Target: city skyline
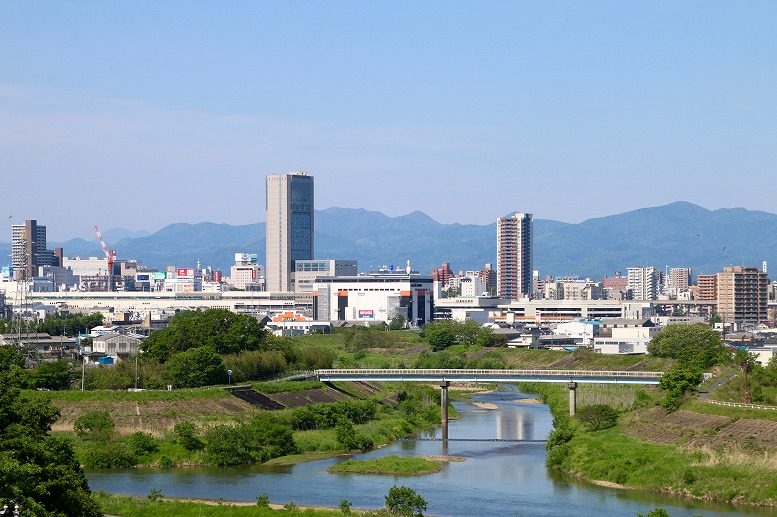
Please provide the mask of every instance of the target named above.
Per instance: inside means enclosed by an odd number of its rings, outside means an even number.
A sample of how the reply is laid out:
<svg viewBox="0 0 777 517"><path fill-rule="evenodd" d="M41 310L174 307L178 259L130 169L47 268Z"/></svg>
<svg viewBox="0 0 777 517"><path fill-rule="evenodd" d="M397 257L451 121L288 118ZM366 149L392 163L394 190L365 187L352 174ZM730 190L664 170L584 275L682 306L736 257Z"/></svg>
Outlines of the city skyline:
<svg viewBox="0 0 777 517"><path fill-rule="evenodd" d="M713 209L726 206L771 211L770 194L777 185L771 166L776 161L777 73L773 66L777 37L771 27L777 5L769 2L658 5L638 4L399 3L390 5L234 5L228 10L206 5L181 10L182 4L136 3L133 7L85 2L9 4L0 23L0 42L7 51L0 56L0 150L4 193L4 218L58 221L49 238L89 234L93 225L153 231L168 223L210 221L241 225L261 221L264 175L302 169L320 178L316 205L367 208L394 216L420 210L441 222L483 224L517 209L567 223L683 199ZM759 189L724 189L716 179L732 178L758 185ZM454 202L476 180L483 194L466 198L467 211ZM516 197L527 188L559 201L550 204L544 195Z"/></svg>

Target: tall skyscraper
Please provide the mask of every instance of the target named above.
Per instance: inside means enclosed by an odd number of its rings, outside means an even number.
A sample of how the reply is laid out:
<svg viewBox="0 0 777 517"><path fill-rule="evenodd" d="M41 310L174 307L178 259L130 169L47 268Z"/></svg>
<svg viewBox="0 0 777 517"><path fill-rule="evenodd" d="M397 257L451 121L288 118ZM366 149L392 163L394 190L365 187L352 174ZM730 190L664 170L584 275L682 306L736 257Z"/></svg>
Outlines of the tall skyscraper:
<svg viewBox="0 0 777 517"><path fill-rule="evenodd" d="M499 296L509 299L514 299L531 296L532 291L533 241L533 215L526 213L517 213L512 216L497 219L497 291Z"/></svg>
<svg viewBox="0 0 777 517"><path fill-rule="evenodd" d="M314 178L300 171L286 174L276 175L268 175L266 179L266 270L267 290L288 292L294 290L291 279L296 260L312 260L314 256Z"/></svg>
<svg viewBox="0 0 777 517"><path fill-rule="evenodd" d="M61 248L56 251L47 249L46 226L38 225L36 220L26 220L24 224L12 225L12 265L14 273L14 279L18 280L24 278L30 279L38 274L38 266L48 266L61 265Z"/></svg>

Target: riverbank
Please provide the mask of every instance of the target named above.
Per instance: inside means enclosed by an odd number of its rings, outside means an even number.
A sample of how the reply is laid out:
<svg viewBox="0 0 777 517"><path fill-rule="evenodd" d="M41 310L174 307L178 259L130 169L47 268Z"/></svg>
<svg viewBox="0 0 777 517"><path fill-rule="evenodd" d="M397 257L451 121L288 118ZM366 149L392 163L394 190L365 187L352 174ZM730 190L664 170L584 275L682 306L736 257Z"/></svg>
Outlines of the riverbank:
<svg viewBox="0 0 777 517"><path fill-rule="evenodd" d="M277 517L285 515L312 517L330 517L334 515L342 515L342 511L334 508L299 506L293 503L288 503L284 505L271 503L261 506L256 503L216 500L200 500L169 498L151 496L147 497L134 497L112 494L99 493L93 495L103 513L109 516L124 517L168 517L172 515L176 517ZM352 515L374 515L374 512L366 511L362 512L353 510Z"/></svg>
<svg viewBox="0 0 777 517"><path fill-rule="evenodd" d="M737 445L736 436L724 435L735 440L722 448L704 447L704 439L713 444L722 436L721 429L732 422L713 421L701 414L685 411L669 414L654 405L654 400L648 392L639 397L640 403L622 412L615 427L594 431L578 419L568 417L568 399L565 387L543 384L523 384L524 391L542 394L555 418L556 428L548 440L548 466L594 484L618 488L637 489L701 500L773 507L777 505L777 462L769 458L768 452L749 450ZM594 391L595 387L586 385L580 389Z"/></svg>

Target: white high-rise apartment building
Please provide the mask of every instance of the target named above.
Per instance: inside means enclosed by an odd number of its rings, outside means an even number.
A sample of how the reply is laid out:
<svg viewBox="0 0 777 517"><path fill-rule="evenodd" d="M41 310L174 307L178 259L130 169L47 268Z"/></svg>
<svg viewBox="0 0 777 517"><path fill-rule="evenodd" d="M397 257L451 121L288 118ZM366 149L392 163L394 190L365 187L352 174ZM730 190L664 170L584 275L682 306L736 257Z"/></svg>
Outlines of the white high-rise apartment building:
<svg viewBox="0 0 777 517"><path fill-rule="evenodd" d="M658 272L654 267L650 266L644 267L632 267L628 268L628 288L632 294L632 299L637 300L656 300L658 292Z"/></svg>
<svg viewBox="0 0 777 517"><path fill-rule="evenodd" d="M499 296L508 299L517 299L531 296L533 289L532 275L533 271L533 215L526 213L516 213L512 217L497 218L497 291Z"/></svg>
<svg viewBox="0 0 777 517"><path fill-rule="evenodd" d="M268 175L266 179L266 270L267 290L277 292L289 292L294 290L291 279L296 260L310 260L314 258L314 178L300 171L286 174L276 175Z"/></svg>

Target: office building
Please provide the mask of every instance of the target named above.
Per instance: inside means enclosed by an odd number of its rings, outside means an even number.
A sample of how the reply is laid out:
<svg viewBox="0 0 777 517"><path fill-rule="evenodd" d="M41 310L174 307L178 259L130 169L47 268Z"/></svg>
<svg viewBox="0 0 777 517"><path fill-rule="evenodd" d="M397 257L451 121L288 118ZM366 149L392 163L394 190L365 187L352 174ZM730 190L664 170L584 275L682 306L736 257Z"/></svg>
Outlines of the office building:
<svg viewBox="0 0 777 517"><path fill-rule="evenodd" d="M399 271L381 271L364 275L341 277L320 277L315 281L313 303L314 321L344 321L364 323L389 322L396 316L401 316L412 327L421 327L432 319L434 310L433 291L433 281L431 277L421 277L416 272Z"/></svg>
<svg viewBox="0 0 777 517"><path fill-rule="evenodd" d="M750 322L757 323L767 319L768 291L768 283L767 274L755 267L734 266L724 268L724 271L717 274L718 313L724 322Z"/></svg>
<svg viewBox="0 0 777 517"><path fill-rule="evenodd" d="M12 225L12 264L15 280L25 278L29 280L38 275L38 266L62 266L62 249L47 250L46 226L38 225L36 220L26 220L24 224L18 225Z"/></svg>
<svg viewBox="0 0 777 517"><path fill-rule="evenodd" d="M526 213L517 213L510 217L498 218L497 223L497 292L500 297L508 299L514 299L530 297L532 292L533 238L533 215Z"/></svg>
<svg viewBox="0 0 777 517"><path fill-rule="evenodd" d="M689 285L691 272L690 268L678 267L676 268L670 268L668 273L667 290L668 294L672 294L676 295L689 289Z"/></svg>
<svg viewBox="0 0 777 517"><path fill-rule="evenodd" d="M275 292L293 292L292 277L296 260L312 260L314 256L314 178L300 171L287 174L268 175L266 179L266 272L267 290Z"/></svg>
<svg viewBox="0 0 777 517"><path fill-rule="evenodd" d="M650 266L644 267L631 267L627 269L628 288L631 293L631 298L635 300L657 300L659 277L658 273L654 267Z"/></svg>
<svg viewBox="0 0 777 517"><path fill-rule="evenodd" d="M299 260L295 262L294 281L294 286L297 293L314 291L314 284L317 278L322 277L330 277L353 276L357 275L357 261L353 260L341 260L328 259L324 260Z"/></svg>

